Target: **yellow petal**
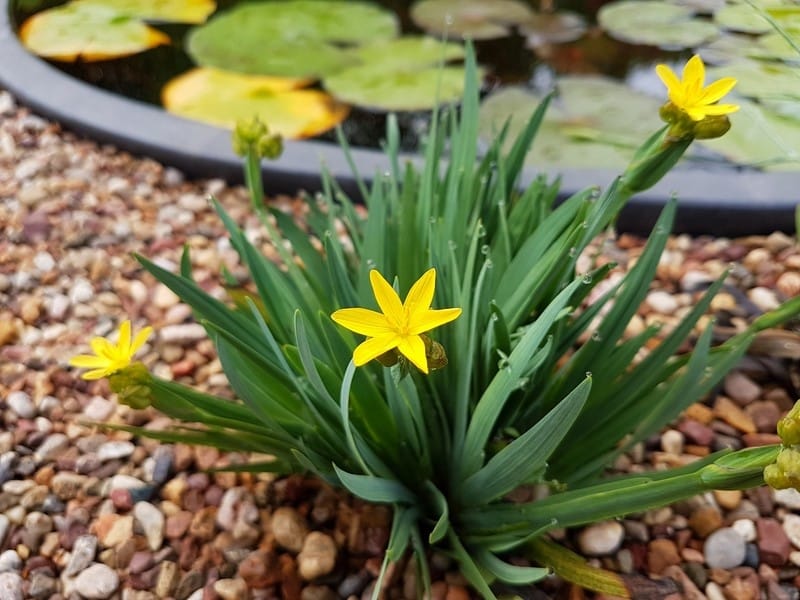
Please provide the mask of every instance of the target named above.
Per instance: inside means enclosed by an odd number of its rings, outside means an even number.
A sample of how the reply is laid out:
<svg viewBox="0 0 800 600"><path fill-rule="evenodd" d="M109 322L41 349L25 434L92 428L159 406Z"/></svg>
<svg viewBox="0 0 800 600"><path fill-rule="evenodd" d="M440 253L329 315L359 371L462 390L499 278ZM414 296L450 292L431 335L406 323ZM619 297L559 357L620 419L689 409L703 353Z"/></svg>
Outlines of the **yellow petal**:
<svg viewBox="0 0 800 600"><path fill-rule="evenodd" d="M428 373L428 367L424 341L417 334L412 336L400 337L397 346L398 351L402 353L409 360L419 369L426 374Z"/></svg>
<svg viewBox="0 0 800 600"><path fill-rule="evenodd" d="M656 66L656 72L670 93L674 90L676 90L681 87L680 81L674 72L666 64L660 64Z"/></svg>
<svg viewBox="0 0 800 600"><path fill-rule="evenodd" d="M97 369L92 371L89 371L81 375L81 378L85 380L95 380L103 378L112 373L112 371L108 371L108 369Z"/></svg>
<svg viewBox="0 0 800 600"><path fill-rule="evenodd" d="M130 347L130 356L132 357L144 344L152 333L153 327L147 326L140 331L135 337Z"/></svg>
<svg viewBox="0 0 800 600"><path fill-rule="evenodd" d="M447 308L449 309L430 310L412 315L409 325L409 334L416 335L429 331L444 324L454 320L461 314L462 310L459 308Z"/></svg>
<svg viewBox="0 0 800 600"><path fill-rule="evenodd" d="M734 77L726 77L710 84L704 89L700 101L709 104L716 102L726 95L736 85L737 81Z"/></svg>
<svg viewBox="0 0 800 600"><path fill-rule="evenodd" d="M346 308L335 311L331 316L331 319L338 324L354 332L371 337L381 336L394 332L384 315L375 311L361 308Z"/></svg>
<svg viewBox="0 0 800 600"><path fill-rule="evenodd" d="M369 338L356 347L353 354L353 361L356 366L361 366L396 347L400 338L395 333L378 337Z"/></svg>
<svg viewBox="0 0 800 600"><path fill-rule="evenodd" d="M702 108L703 113L708 116L716 116L723 115L731 113L738 111L740 107L734 104L712 104L714 105L709 105Z"/></svg>
<svg viewBox="0 0 800 600"><path fill-rule="evenodd" d="M699 55L694 55L687 63L683 71L683 84L688 88L693 90L695 86L698 91L704 86L705 72L704 65Z"/></svg>
<svg viewBox="0 0 800 600"><path fill-rule="evenodd" d="M370 271L370 281L374 295L379 306L390 324L394 327L399 327L403 319L404 312L403 307L397 294L394 290L378 271L374 269Z"/></svg>
<svg viewBox="0 0 800 600"><path fill-rule="evenodd" d="M693 107L681 107L688 116L694 121L700 121L707 116L707 106L695 106Z"/></svg>
<svg viewBox="0 0 800 600"><path fill-rule="evenodd" d="M121 323L119 330L119 335L117 343L117 347L120 351L124 352L128 352L130 347L131 335L131 324L130 320L126 320Z"/></svg>
<svg viewBox="0 0 800 600"><path fill-rule="evenodd" d="M102 357L110 358L116 355L115 348L106 338L96 337L90 340L90 346L95 354Z"/></svg>
<svg viewBox="0 0 800 600"><path fill-rule="evenodd" d="M94 355L78 355L71 358L68 363L69 365L80 368L96 368L108 366L109 361L105 358Z"/></svg>
<svg viewBox="0 0 800 600"><path fill-rule="evenodd" d="M412 320L415 313L425 311L429 309L433 299L435 288L435 277L436 273L435 268L431 268L418 279L410 289L403 305Z"/></svg>

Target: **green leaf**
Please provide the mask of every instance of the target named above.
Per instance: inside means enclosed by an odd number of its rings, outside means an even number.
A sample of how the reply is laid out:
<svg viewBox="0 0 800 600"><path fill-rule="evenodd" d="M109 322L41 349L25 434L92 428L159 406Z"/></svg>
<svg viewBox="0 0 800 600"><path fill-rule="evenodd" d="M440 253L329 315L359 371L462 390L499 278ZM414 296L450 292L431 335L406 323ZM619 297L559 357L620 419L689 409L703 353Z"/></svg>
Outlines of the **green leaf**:
<svg viewBox="0 0 800 600"><path fill-rule="evenodd" d="M504 37L511 34L511 26L524 23L532 16L532 12L524 3L513 0L420 0L412 6L410 15L416 25L432 34L450 37L459 36L465 39L482 40Z"/></svg>
<svg viewBox="0 0 800 600"><path fill-rule="evenodd" d="M485 569L494 575L499 580L512 585L527 585L542 580L552 572L547 568L535 567L527 567L512 565L500 559L490 552L479 548L476 552L476 561Z"/></svg>
<svg viewBox="0 0 800 600"><path fill-rule="evenodd" d="M346 472L334 464L333 467L342 485L353 494L370 502L406 504L415 504L415 497L408 489L396 480L385 479L369 475L359 475Z"/></svg>
<svg viewBox="0 0 800 600"><path fill-rule="evenodd" d="M713 24L697 19L693 19L693 12L689 8L655 0L624 0L604 5L597 14L598 22L610 36L627 43L652 45L669 50L675 50L697 46L712 40L719 35L718 29Z"/></svg>
<svg viewBox="0 0 800 600"><path fill-rule="evenodd" d="M265 2L243 3L214 17L205 25L194 29L187 38L187 51L197 64L236 72L286 77L317 78L333 73L358 61L342 44L357 44L395 37L399 26L395 15L375 5L356 1L290 0L282 2Z"/></svg>
<svg viewBox="0 0 800 600"><path fill-rule="evenodd" d="M591 389L591 379L587 378L560 402L539 422L492 457L485 466L465 480L459 494L461 505L468 506L486 504L510 492L523 483L528 483L533 475L544 470L548 459L557 446L564 440L583 407Z"/></svg>

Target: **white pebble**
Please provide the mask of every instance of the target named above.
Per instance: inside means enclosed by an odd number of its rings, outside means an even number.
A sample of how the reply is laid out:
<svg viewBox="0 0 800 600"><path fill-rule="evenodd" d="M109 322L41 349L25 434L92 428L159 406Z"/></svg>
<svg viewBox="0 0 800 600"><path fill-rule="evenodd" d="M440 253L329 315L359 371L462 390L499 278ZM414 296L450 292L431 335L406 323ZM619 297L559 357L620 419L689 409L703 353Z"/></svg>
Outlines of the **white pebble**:
<svg viewBox="0 0 800 600"><path fill-rule="evenodd" d="M94 288L88 280L84 278L78 278L73 284L68 293L70 301L74 304L79 304L87 302L92 299L95 293Z"/></svg>
<svg viewBox="0 0 800 600"><path fill-rule="evenodd" d="M20 417L27 419L30 419L36 416L36 408L29 394L23 391L15 391L8 394L6 401L9 407L13 411Z"/></svg>
<svg viewBox="0 0 800 600"><path fill-rule="evenodd" d="M189 324L169 325L162 328L159 333L160 338L163 343L170 343L185 344L199 341L207 337L206 331L200 324L194 323Z"/></svg>
<svg viewBox="0 0 800 600"><path fill-rule="evenodd" d="M141 501L136 503L133 510L134 518L139 522L147 540L151 550L156 551L160 549L163 543L165 520L164 516L160 510L148 502Z"/></svg>
<svg viewBox="0 0 800 600"><path fill-rule="evenodd" d="M582 530L578 536L578 545L583 553L592 556L607 556L612 554L618 550L624 538L625 533L623 525L616 521L605 521L588 526Z"/></svg>
<svg viewBox="0 0 800 600"><path fill-rule="evenodd" d="M90 566L79 574L75 580L75 591L82 596L91 600L104 600L111 597L119 586L119 578L116 572L104 564L97 563Z"/></svg>
<svg viewBox="0 0 800 600"><path fill-rule="evenodd" d="M116 459L124 458L129 456L134 452L135 448L134 444L128 441L110 441L102 444L97 450L97 457L103 462Z"/></svg>
<svg viewBox="0 0 800 600"><path fill-rule="evenodd" d="M794 510L800 510L800 492L792 488L786 488L788 489L776 490L774 492L774 499L777 504L781 505Z"/></svg>
<svg viewBox="0 0 800 600"><path fill-rule="evenodd" d="M795 548L800 548L800 515L791 513L787 513L784 517L782 525L785 533Z"/></svg>
<svg viewBox="0 0 800 600"><path fill-rule="evenodd" d="M756 540L757 534L756 528L754 523L751 519L741 518L743 519L738 519L732 523L731 527L747 542L752 542Z"/></svg>
<svg viewBox="0 0 800 600"><path fill-rule="evenodd" d="M56 263L54 259L51 254L45 251L40 251L34 256L33 263L36 269L41 273L48 272L55 267Z"/></svg>
<svg viewBox="0 0 800 600"><path fill-rule="evenodd" d="M645 301L651 308L660 314L665 315L669 315L675 312L679 306L678 302L670 293L663 291L653 291L648 294Z"/></svg>

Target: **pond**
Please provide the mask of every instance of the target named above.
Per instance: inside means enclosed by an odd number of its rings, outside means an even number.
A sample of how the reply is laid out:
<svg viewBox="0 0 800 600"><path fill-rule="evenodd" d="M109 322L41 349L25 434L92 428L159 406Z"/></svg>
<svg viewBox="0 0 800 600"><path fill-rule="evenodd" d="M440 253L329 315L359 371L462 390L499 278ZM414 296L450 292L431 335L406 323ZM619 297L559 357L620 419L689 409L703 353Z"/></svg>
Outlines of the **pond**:
<svg viewBox="0 0 800 600"><path fill-rule="evenodd" d="M644 0L537 2L502 0L473 2L438 0L347 3L362 10L340 16L359 24L336 34L336 18L309 14L313 7L325 4L311 0L248 3L221 0L215 7L206 2L161 2L126 0L74 0L70 3L20 0L12 17L26 43L63 72L106 90L158 106L167 98L173 112L223 126L237 108L251 110L253 97L272 100L285 92L286 103L264 105L267 122L276 115L303 113L308 121L284 126L289 136L334 139L330 128L340 120L351 144L376 148L384 134L387 110L397 110L406 150L416 149L437 94L453 101L460 95L461 32L477 38L476 48L485 78L481 128L487 139L510 117L513 130L552 87L559 92L528 162L537 166L619 168L625 165L637 143L660 125L656 111L666 95L652 68L661 61L676 66L696 51L715 67L710 75L729 72L740 79L738 102L743 109L732 117L734 129L722 139L699 144L691 159L705 167L745 166L768 170L800 170L800 78L790 71L798 57L776 40L773 26L754 10L720 0L706 0L692 5ZM118 39L136 35L121 26L149 26L153 48L109 59L119 41L108 32L104 38L112 44L91 55L90 44L103 41L84 16L81 27L63 27L70 20L45 22L48 43L38 44L27 19L79 6L84 11L99 3L118 11L94 20L119 28ZM317 19L314 32L298 29L305 45L328 52L299 51L291 45L292 33L288 28ZM800 7L788 4L783 11L769 14L779 25L800 22ZM176 14L143 20L156 5L178 7ZM241 57L271 54L281 59L244 64ZM307 18L293 20L283 16L293 7ZM240 87L247 100L225 95ZM197 102L198 94L212 92L212 101ZM451 58L443 75L439 65L441 57ZM452 39L447 46L437 43L446 31ZM270 30L269 18L283 29ZM219 48L221 39L235 49ZM263 42L251 49L252 38ZM186 15L192 5L199 14ZM265 4L274 7L262 16ZM787 25L789 35L800 34Z"/></svg>

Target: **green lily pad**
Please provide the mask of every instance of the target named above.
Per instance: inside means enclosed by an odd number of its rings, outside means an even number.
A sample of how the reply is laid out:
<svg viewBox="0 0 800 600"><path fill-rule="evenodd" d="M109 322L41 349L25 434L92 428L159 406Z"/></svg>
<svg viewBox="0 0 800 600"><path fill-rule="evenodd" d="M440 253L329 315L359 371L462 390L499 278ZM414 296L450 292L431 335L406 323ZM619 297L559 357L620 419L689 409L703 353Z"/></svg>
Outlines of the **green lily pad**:
<svg viewBox="0 0 800 600"><path fill-rule="evenodd" d="M101 6L116 10L119 14L135 17L148 21L171 22L197 24L205 22L207 18L216 8L215 0L75 0L73 4L79 4Z"/></svg>
<svg viewBox="0 0 800 600"><path fill-rule="evenodd" d="M686 7L665 3L659 0L622 0L622 1L604 5L597 14L599 23L611 37L628 43L650 45L671 50L689 48L711 41L719 35L719 30L713 24L693 18L693 11Z"/></svg>
<svg viewBox="0 0 800 600"><path fill-rule="evenodd" d="M371 64L346 69L323 80L324 88L338 99L365 108L386 111L404 111L425 110L440 104L457 102L462 97L464 73L463 67L444 66L446 67L408 68L385 71L378 65Z"/></svg>
<svg viewBox="0 0 800 600"><path fill-rule="evenodd" d="M335 126L347 116L349 108L319 90L294 89L305 82L300 80L238 74L206 68L196 68L169 81L162 91L162 102L168 111L184 117L232 129L238 120L259 116L270 130L290 139L315 136Z"/></svg>
<svg viewBox="0 0 800 600"><path fill-rule="evenodd" d="M761 54L764 52L763 47L759 45L758 40L752 36L748 35L728 33L723 33L719 38L708 44L697 48L697 52L706 64L720 65L745 59L750 56Z"/></svg>
<svg viewBox="0 0 800 600"><path fill-rule="evenodd" d="M768 21L753 7L747 4L734 4L727 5L714 13L713 17L715 22L721 27L726 29L743 33L756 34L762 34L772 31L772 27Z"/></svg>
<svg viewBox="0 0 800 600"><path fill-rule="evenodd" d="M354 48L351 53L361 64L368 65L373 64L379 68L386 70L404 69L437 65L441 62L446 62L463 59L465 53L462 43L444 42L428 36L404 36L399 38L379 41Z"/></svg>
<svg viewBox="0 0 800 600"><path fill-rule="evenodd" d="M775 32L762 36L758 40L760 51L754 51L751 56L769 59L777 59L791 61L800 61L800 54L794 45L789 43L781 32ZM800 26L796 27L787 27L782 31L791 38L796 46L800 46Z"/></svg>
<svg viewBox="0 0 800 600"><path fill-rule="evenodd" d="M353 45L396 37L398 30L398 21L394 14L373 4L334 0L291 0L284 2L262 2L242 4L223 13L189 33L186 44L187 50L198 65L245 73L289 77L306 77L319 78L358 62L343 45Z"/></svg>
<svg viewBox="0 0 800 600"><path fill-rule="evenodd" d="M700 143L739 164L752 165L766 170L777 171L793 171L800 170L800 121L784 117L763 109L754 103L745 100L738 103L742 106L739 111L730 115L732 127L728 133L718 139L701 141Z"/></svg>
<svg viewBox="0 0 800 600"><path fill-rule="evenodd" d="M26 20L20 28L19 37L27 48L38 55L51 59L69 62L80 59L84 61L98 61L135 54L159 45L170 43L170 38L165 34L148 26L138 19L120 14L116 9L93 3L72 3L40 12Z"/></svg>
<svg viewBox="0 0 800 600"><path fill-rule="evenodd" d="M657 100L634 92L622 84L600 77L570 76L559 81L559 94L549 108L531 151L525 159L528 164L541 167L596 168L622 168L627 165L640 142L660 126ZM489 96L480 107L480 132L488 141L508 119L510 131L509 142L521 128L540 102L540 98L528 90L517 88L507 88Z"/></svg>
<svg viewBox="0 0 800 600"><path fill-rule="evenodd" d="M536 14L519 26L520 33L526 36L528 45L534 48L546 45L571 42L581 38L587 30L586 20L580 14L564 11L564 12Z"/></svg>
<svg viewBox="0 0 800 600"><path fill-rule="evenodd" d="M764 101L769 100L791 99L800 102L800 75L796 68L781 63L749 60L732 63L720 68L712 68L708 70L707 75L708 81L728 76L737 78L737 84L734 90L737 94Z"/></svg>
<svg viewBox="0 0 800 600"><path fill-rule="evenodd" d="M514 0L421 0L412 6L410 13L411 18L416 25L428 32L441 36L480 40L500 38L509 35L512 27L528 20L533 14L526 4Z"/></svg>

